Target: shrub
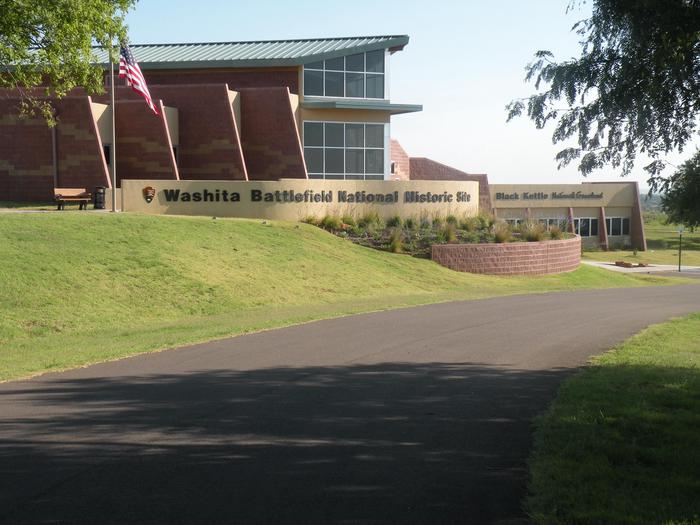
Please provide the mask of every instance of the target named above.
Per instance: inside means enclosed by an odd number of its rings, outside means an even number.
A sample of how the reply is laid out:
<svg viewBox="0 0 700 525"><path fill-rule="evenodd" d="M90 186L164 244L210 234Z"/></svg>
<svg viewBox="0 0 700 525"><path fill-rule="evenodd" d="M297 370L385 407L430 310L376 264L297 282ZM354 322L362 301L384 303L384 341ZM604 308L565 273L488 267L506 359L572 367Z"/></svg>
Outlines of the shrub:
<svg viewBox="0 0 700 525"><path fill-rule="evenodd" d="M551 227L549 231L549 235L552 240L559 240L563 239L564 235L563 231L558 227L554 226L556 227Z"/></svg>
<svg viewBox="0 0 700 525"><path fill-rule="evenodd" d="M458 221L457 217L451 214L445 218L445 222L452 225L457 226L458 222Z"/></svg>
<svg viewBox="0 0 700 525"><path fill-rule="evenodd" d="M438 228L437 236L439 240L443 243L455 243L457 240L456 229L453 224L444 224Z"/></svg>
<svg viewBox="0 0 700 525"><path fill-rule="evenodd" d="M342 224L340 218L336 216L326 215L320 222L320 226L325 229L331 231L337 231L341 229Z"/></svg>
<svg viewBox="0 0 700 525"><path fill-rule="evenodd" d="M343 215L341 219L343 223L351 227L353 227L357 224L355 220L352 216L348 215Z"/></svg>
<svg viewBox="0 0 700 525"><path fill-rule="evenodd" d="M416 230L418 225L416 220L414 218L410 217L404 220L404 227L409 230L414 231L412 230Z"/></svg>
<svg viewBox="0 0 700 525"><path fill-rule="evenodd" d="M423 229L430 229L432 225L431 221L430 220L427 216L422 216L420 219L420 228Z"/></svg>
<svg viewBox="0 0 700 525"><path fill-rule="evenodd" d="M463 237L462 241L465 243L472 244L482 243L485 241L484 240L480 234L476 232L467 232L467 234Z"/></svg>
<svg viewBox="0 0 700 525"><path fill-rule="evenodd" d="M381 219L376 211L372 211L367 213L361 218L357 222L359 226L366 228L372 225L376 227L381 227L383 223L382 219Z"/></svg>
<svg viewBox="0 0 700 525"><path fill-rule="evenodd" d="M481 229L481 223L477 217L468 217L461 220L459 224L460 229L464 230L468 232L474 232Z"/></svg>
<svg viewBox="0 0 700 525"><path fill-rule="evenodd" d="M444 230L440 229L435 232L435 243L438 244L443 244L447 243L447 241Z"/></svg>
<svg viewBox="0 0 700 525"><path fill-rule="evenodd" d="M439 216L437 215L433 217L432 222L432 227L435 229L440 229L445 221Z"/></svg>
<svg viewBox="0 0 700 525"><path fill-rule="evenodd" d="M391 233L390 242L389 248L392 253L399 253L403 252L403 244L402 233L399 228L395 228Z"/></svg>
<svg viewBox="0 0 700 525"><path fill-rule="evenodd" d="M476 217L479 223L479 228L485 230L490 229L494 225L496 221L494 216L490 214L484 213L479 213Z"/></svg>
<svg viewBox="0 0 700 525"><path fill-rule="evenodd" d="M390 228L397 228L401 227L402 223L402 219L399 215L395 215L391 217L386 221L386 226Z"/></svg>
<svg viewBox="0 0 700 525"><path fill-rule="evenodd" d="M303 219L302 218L302 222L316 226L319 226L320 221L319 220L316 216L308 216Z"/></svg>
<svg viewBox="0 0 700 525"><path fill-rule="evenodd" d="M503 222L498 222L494 227L494 241L497 243L506 243L512 241L512 231L510 227L507 223Z"/></svg>
<svg viewBox="0 0 700 525"><path fill-rule="evenodd" d="M519 229L520 234L522 239L528 242L535 242L544 240L545 232L544 227L540 224L536 222L530 221L525 221L520 224Z"/></svg>

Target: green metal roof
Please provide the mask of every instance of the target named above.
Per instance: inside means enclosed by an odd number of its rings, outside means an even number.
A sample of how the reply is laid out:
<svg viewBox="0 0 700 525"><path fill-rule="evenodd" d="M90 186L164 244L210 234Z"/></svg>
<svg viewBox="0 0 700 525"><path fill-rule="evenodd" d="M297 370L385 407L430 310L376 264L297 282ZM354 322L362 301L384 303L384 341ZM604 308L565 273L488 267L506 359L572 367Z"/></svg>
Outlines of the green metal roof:
<svg viewBox="0 0 700 525"><path fill-rule="evenodd" d="M405 35L396 36L375 36L286 40L231 42L163 44L130 44L131 50L142 69L185 69L208 68L293 66L355 53L384 49L398 51L408 44L409 37ZM105 50L95 48L96 62L105 65L109 62L109 58Z"/></svg>
<svg viewBox="0 0 700 525"><path fill-rule="evenodd" d="M409 113L422 111L422 105L410 104L399 104L391 103L387 100L348 99L330 99L322 98L304 97L301 104L303 108L314 109L351 109L355 110L359 109L381 111L389 111L392 115L397 114Z"/></svg>

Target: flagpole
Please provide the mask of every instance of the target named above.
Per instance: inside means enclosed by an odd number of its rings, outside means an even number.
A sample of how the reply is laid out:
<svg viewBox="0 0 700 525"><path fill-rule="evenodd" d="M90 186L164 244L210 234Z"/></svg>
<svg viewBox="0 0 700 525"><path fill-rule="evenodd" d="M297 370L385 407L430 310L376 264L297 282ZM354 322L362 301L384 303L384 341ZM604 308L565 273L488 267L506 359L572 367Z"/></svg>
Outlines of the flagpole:
<svg viewBox="0 0 700 525"><path fill-rule="evenodd" d="M117 212L117 196L116 157L116 137L115 114L115 95L114 72L114 68L113 47L110 48L110 75L111 97L111 112L112 120L111 124L112 128L112 144L110 150L110 161L112 169L112 212Z"/></svg>

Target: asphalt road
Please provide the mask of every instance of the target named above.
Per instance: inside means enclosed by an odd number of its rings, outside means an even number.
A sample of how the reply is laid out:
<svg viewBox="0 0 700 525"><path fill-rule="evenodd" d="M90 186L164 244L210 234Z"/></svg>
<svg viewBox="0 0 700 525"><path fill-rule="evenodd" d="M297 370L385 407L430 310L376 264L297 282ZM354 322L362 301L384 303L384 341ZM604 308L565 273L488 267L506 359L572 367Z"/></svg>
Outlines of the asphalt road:
<svg viewBox="0 0 700 525"><path fill-rule="evenodd" d="M11 523L490 523L512 524L524 522L521 504L527 486L526 460L531 444L532 419L547 407L561 381L588 359L650 324L700 309L700 286L677 286L521 296L436 305L329 320L209 343L0 385L0 521Z"/></svg>

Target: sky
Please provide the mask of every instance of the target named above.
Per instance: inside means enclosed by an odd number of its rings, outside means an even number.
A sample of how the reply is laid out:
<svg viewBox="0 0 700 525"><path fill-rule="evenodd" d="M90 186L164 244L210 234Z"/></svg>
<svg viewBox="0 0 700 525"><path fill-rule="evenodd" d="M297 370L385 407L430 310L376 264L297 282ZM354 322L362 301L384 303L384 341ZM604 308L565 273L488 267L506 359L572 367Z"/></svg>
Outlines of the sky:
<svg viewBox="0 0 700 525"><path fill-rule="evenodd" d="M549 49L559 61L579 55L579 36L570 30L575 22L587 17L589 7L583 5L567 13L568 0L504 0L422 1L404 0L336 2L307 0L293 2L200 0L196 2L141 0L127 16L131 42L135 44L154 43L231 41L407 34L411 40L404 50L393 55L390 64L390 98L393 103L423 104L423 112L392 116L391 135L400 142L410 156L427 157L470 173L487 173L491 183L570 183L619 179L619 171L612 168L599 171L584 179L573 164L559 171L554 157L561 146L551 144L552 128L538 130L526 116L507 123L505 107L508 101L535 93L534 85L524 82L525 68L537 50ZM627 180L638 180L643 187L647 178L640 164Z"/></svg>

